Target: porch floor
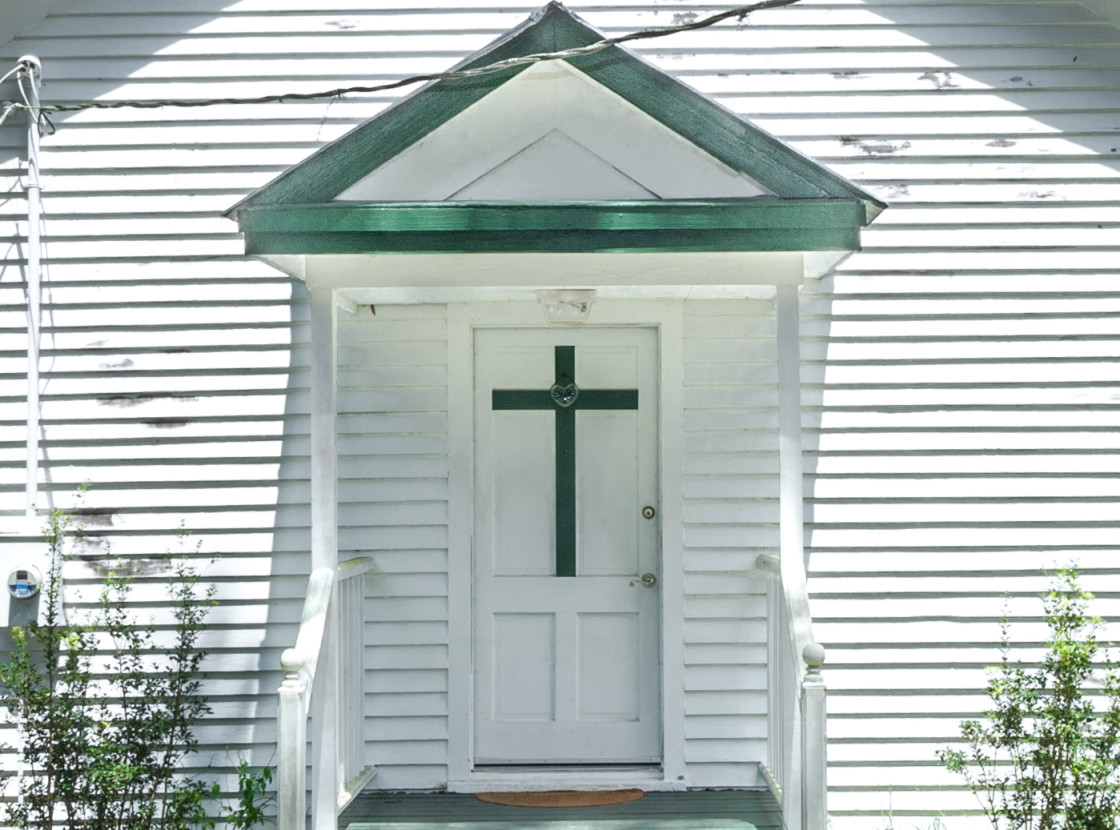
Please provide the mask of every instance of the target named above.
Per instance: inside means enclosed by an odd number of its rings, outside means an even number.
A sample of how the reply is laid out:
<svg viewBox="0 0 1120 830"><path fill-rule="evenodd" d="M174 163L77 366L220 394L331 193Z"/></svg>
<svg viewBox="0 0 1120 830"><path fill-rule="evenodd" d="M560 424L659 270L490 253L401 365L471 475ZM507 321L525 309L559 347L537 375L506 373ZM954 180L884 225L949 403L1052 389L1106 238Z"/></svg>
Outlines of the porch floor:
<svg viewBox="0 0 1120 830"><path fill-rule="evenodd" d="M511 830L518 827L527 830L782 830L780 811L772 795L765 791L720 791L652 792L637 801L607 806L566 808L537 808L511 807L485 803L468 794L413 794L370 792L359 795L340 816L339 827L354 830Z"/></svg>

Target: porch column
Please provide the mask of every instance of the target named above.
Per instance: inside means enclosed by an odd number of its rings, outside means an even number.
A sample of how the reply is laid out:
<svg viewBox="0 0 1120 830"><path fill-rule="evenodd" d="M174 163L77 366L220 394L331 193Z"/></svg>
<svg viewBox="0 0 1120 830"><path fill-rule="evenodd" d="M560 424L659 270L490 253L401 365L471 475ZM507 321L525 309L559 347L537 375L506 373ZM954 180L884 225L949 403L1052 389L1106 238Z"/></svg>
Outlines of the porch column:
<svg viewBox="0 0 1120 830"><path fill-rule="evenodd" d="M335 571L338 563L337 420L337 312L333 289L310 290L311 329L310 342L311 443L311 570L325 567ZM335 584L329 605L324 640L312 701L313 743L311 755L312 777L311 808L312 830L337 830L337 805L340 788L338 769L338 620Z"/></svg>
<svg viewBox="0 0 1120 830"><path fill-rule="evenodd" d="M801 415L799 304L798 286L780 284L777 288L777 328L779 396L780 532L780 565L783 582L787 585L803 585L806 581L804 554L803 479ZM789 622L790 631L809 631L810 615L806 596L795 599ZM797 642L792 641L793 653L800 654Z"/></svg>
<svg viewBox="0 0 1120 830"><path fill-rule="evenodd" d="M798 286L794 284L777 285L777 333L779 386L780 552L780 571L787 616L786 631L790 641L784 647L799 661L801 653L798 632L810 631L811 620L805 585L803 495L803 467L801 417L799 302ZM807 778L814 773L805 768L804 751L807 725L799 713L784 711L783 718L793 719L789 745L785 747L783 778L784 795L783 814L791 830L823 830L802 824ZM800 668L793 673L796 683L804 673Z"/></svg>

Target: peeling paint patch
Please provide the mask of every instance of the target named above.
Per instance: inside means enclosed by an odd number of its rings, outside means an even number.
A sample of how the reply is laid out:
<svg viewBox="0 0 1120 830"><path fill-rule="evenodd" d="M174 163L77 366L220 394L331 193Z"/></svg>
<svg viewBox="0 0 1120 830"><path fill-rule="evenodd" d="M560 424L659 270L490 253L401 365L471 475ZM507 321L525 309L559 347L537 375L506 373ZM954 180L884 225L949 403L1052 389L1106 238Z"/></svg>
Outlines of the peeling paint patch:
<svg viewBox="0 0 1120 830"><path fill-rule="evenodd" d="M98 559L108 555L109 549L109 542L105 537L94 534L86 533L81 536L72 539L71 543L74 555L83 561L88 562L92 559Z"/></svg>
<svg viewBox="0 0 1120 830"><path fill-rule="evenodd" d="M93 571L101 577L115 576L120 577L151 576L160 576L170 574L172 569L167 557L130 557L126 558L109 556L79 555L79 559Z"/></svg>
<svg viewBox="0 0 1120 830"><path fill-rule="evenodd" d="M123 358L125 359L115 362L100 363L99 368L108 370L129 368L135 365L133 361L128 358Z"/></svg>
<svg viewBox="0 0 1120 830"><path fill-rule="evenodd" d="M350 19L339 19L337 20L332 20L326 21L326 25L341 30L347 30L357 28L357 21Z"/></svg>
<svg viewBox="0 0 1120 830"><path fill-rule="evenodd" d="M832 72L833 77L839 79L859 79L868 77L867 75L854 70L848 70L844 71Z"/></svg>
<svg viewBox="0 0 1120 830"><path fill-rule="evenodd" d="M141 422L144 426L156 429L169 429L185 427L192 422L187 419L181 419L163 418L161 419L155 419L145 420Z"/></svg>
<svg viewBox="0 0 1120 830"><path fill-rule="evenodd" d="M1028 191L1019 194L1021 198L1042 200L1047 199L1054 198L1056 194L1054 191Z"/></svg>
<svg viewBox="0 0 1120 830"><path fill-rule="evenodd" d="M995 140L988 142L986 146L1004 148L1015 146L1016 142L1014 140L1006 139L995 139Z"/></svg>
<svg viewBox="0 0 1120 830"><path fill-rule="evenodd" d="M77 521L80 527L113 527L117 522L115 513L109 509L84 508L72 511L72 515Z"/></svg>
<svg viewBox="0 0 1120 830"><path fill-rule="evenodd" d="M908 140L897 144L885 141L877 143L852 136L841 136L840 141L843 146L855 146L869 156L885 155L908 149L912 146Z"/></svg>
<svg viewBox="0 0 1120 830"><path fill-rule="evenodd" d="M197 397L181 396L165 393L135 393L100 397L96 399L98 404L102 406L112 406L120 408L128 408L161 399L169 399L184 402L198 401Z"/></svg>
<svg viewBox="0 0 1120 830"><path fill-rule="evenodd" d="M98 405L105 406L111 406L119 408L127 408L140 405L157 399L162 396L151 394L134 394L132 395L118 395L101 397L97 398Z"/></svg>
<svg viewBox="0 0 1120 830"><path fill-rule="evenodd" d="M958 89L961 87L953 81L953 76L951 72L943 71L945 72L927 72L917 77L919 81L928 81L934 84L934 88L938 90L951 89Z"/></svg>
<svg viewBox="0 0 1120 830"><path fill-rule="evenodd" d="M908 141L904 141L898 144L893 144L889 142L874 143L864 142L857 142L859 149L869 156L888 155L903 150L909 149L912 144Z"/></svg>
<svg viewBox="0 0 1120 830"><path fill-rule="evenodd" d="M698 18L698 14L694 12L675 13L671 20L671 25L674 26L687 25L695 22Z"/></svg>

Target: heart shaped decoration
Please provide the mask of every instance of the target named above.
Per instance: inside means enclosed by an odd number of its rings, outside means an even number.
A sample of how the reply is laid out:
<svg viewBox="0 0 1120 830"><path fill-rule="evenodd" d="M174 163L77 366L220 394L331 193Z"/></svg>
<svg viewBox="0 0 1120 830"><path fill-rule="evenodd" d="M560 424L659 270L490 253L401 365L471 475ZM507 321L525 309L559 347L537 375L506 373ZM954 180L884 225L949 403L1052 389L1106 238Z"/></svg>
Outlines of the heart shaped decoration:
<svg viewBox="0 0 1120 830"><path fill-rule="evenodd" d="M579 394L579 390L575 383L571 382L563 385L559 384L554 384L549 391L553 400L558 406L564 408L570 407L576 400Z"/></svg>

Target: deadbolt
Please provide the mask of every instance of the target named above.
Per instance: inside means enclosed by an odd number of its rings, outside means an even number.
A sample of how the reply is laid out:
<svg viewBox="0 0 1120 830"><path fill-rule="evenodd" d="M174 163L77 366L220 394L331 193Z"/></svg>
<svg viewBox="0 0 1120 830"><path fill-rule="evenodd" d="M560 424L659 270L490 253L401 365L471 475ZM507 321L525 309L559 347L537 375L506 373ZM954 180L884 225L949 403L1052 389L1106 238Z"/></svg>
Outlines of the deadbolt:
<svg viewBox="0 0 1120 830"><path fill-rule="evenodd" d="M631 580L629 584L631 586L641 585L642 587L651 588L656 586L658 581L657 576L651 572L647 572L640 577L639 579Z"/></svg>
<svg viewBox="0 0 1120 830"><path fill-rule="evenodd" d="M655 508L651 506L644 506L641 511L641 515L646 519L652 519L656 514Z"/></svg>

